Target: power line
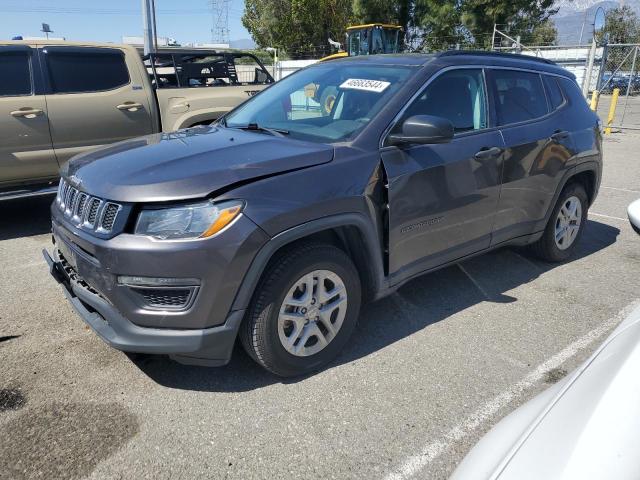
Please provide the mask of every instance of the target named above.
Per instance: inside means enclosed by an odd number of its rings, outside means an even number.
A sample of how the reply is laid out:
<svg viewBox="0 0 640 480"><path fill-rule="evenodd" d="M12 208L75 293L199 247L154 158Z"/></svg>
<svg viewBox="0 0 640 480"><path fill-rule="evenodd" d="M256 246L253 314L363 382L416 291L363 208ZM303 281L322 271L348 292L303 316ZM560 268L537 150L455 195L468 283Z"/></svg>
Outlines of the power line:
<svg viewBox="0 0 640 480"><path fill-rule="evenodd" d="M136 9L116 9L98 8L76 7L50 7L46 6L40 7L4 6L0 8L0 12L7 13L40 13L63 14L102 15L140 15L140 11ZM211 10L207 8L196 8L192 9L158 9L156 13L167 15L201 15L210 13ZM229 9L230 13L242 15L243 11L236 9Z"/></svg>
<svg viewBox="0 0 640 480"><path fill-rule="evenodd" d="M209 0L210 10L211 8L212 22L211 35L212 43L218 43L225 44L229 43L229 8L230 0Z"/></svg>

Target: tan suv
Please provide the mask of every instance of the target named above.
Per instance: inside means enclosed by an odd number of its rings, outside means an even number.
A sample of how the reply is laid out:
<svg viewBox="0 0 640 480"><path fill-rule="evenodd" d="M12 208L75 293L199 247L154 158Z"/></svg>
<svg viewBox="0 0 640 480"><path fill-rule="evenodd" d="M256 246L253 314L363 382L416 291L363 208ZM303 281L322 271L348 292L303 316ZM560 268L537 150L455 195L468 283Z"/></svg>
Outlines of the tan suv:
<svg viewBox="0 0 640 480"><path fill-rule="evenodd" d="M135 47L122 45L47 41L36 42L0 42L0 189L0 200L54 192L59 168L74 155L99 146L150 133L165 132L212 122L274 81L257 57L246 53L175 49L166 49L143 59Z"/></svg>

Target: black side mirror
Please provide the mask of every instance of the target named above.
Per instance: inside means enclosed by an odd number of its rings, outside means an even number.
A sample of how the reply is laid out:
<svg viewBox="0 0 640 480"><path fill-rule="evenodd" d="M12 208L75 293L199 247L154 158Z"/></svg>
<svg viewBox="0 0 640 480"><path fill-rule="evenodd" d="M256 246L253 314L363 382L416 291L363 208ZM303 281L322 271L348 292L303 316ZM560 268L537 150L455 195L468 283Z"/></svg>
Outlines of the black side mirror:
<svg viewBox="0 0 640 480"><path fill-rule="evenodd" d="M440 117L428 115L415 115L406 119L402 124L400 133L393 133L388 136L388 145L416 144L434 144L447 143L451 141L454 135L454 125L447 119Z"/></svg>
<svg viewBox="0 0 640 480"><path fill-rule="evenodd" d="M628 216L632 227L636 233L640 234L640 200L636 200L628 206Z"/></svg>

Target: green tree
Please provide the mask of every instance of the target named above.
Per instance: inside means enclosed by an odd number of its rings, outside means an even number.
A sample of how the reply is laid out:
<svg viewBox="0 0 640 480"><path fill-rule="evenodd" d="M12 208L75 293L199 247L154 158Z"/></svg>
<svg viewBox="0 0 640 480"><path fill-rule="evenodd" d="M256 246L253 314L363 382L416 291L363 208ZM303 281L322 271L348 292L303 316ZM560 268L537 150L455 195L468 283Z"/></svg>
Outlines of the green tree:
<svg viewBox="0 0 640 480"><path fill-rule="evenodd" d="M491 47L494 25L501 31L513 37L520 35L522 43L549 43L554 42L557 34L549 17L558 10L553 9L554 0L415 0L413 11L413 22L423 38L419 48L434 50L450 48L457 44L463 47L484 48Z"/></svg>
<svg viewBox="0 0 640 480"><path fill-rule="evenodd" d="M344 32L350 23L389 23L402 25L409 40L420 49L435 50L450 48L458 44L464 47L486 48L491 46L494 23L502 31L514 37L520 34L523 44L547 44L555 41L556 31L549 17L556 11L553 7L554 0L246 0L242 22L260 47L272 46L286 51L294 58L301 58L310 53L320 54L329 53L328 38L344 42Z"/></svg>
<svg viewBox="0 0 640 480"><path fill-rule="evenodd" d="M558 10L553 8L554 0L466 0L461 3L461 21L473 37L475 46L490 47L494 25L497 25L498 29L512 36L520 35L529 31L533 31L536 27L549 19Z"/></svg>
<svg viewBox="0 0 640 480"><path fill-rule="evenodd" d="M605 25L601 32L595 37L600 43L608 33L608 43L636 43L640 42L640 21L635 11L629 5L624 5L607 11L605 19Z"/></svg>
<svg viewBox="0 0 640 480"><path fill-rule="evenodd" d="M352 18L352 0L246 0L242 23L252 36L258 47L275 47L286 52L293 58L303 58L307 56L320 56L329 52L328 38L343 40L345 30Z"/></svg>
<svg viewBox="0 0 640 480"><path fill-rule="evenodd" d="M554 45L557 40L557 30L552 20L547 18L546 20L523 29L521 33L521 43L525 45L537 46L548 45Z"/></svg>
<svg viewBox="0 0 640 480"><path fill-rule="evenodd" d="M450 48L458 44L469 45L472 40L466 28L460 22L461 10L461 2L454 0L416 0L414 7L413 23L416 28L419 39L417 50L437 51Z"/></svg>
<svg viewBox="0 0 640 480"><path fill-rule="evenodd" d="M410 26L411 16L411 11L413 3L411 0L353 0L353 19L357 24L380 23L394 24L402 26L406 32Z"/></svg>

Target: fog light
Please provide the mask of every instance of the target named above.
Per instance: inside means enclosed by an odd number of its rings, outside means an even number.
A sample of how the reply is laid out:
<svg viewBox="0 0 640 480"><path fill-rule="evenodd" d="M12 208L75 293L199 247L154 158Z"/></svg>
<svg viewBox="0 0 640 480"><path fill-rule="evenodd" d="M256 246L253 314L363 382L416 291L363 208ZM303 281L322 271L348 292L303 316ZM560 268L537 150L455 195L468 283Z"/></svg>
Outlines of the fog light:
<svg viewBox="0 0 640 480"><path fill-rule="evenodd" d="M176 278L154 277L132 276L118 276L118 284L134 287L154 287L163 286L167 287L182 286L196 286L200 285L200 281L198 279L190 278Z"/></svg>

